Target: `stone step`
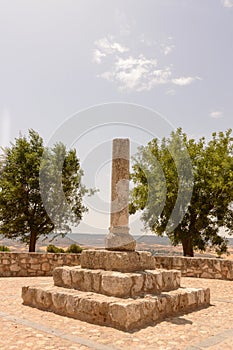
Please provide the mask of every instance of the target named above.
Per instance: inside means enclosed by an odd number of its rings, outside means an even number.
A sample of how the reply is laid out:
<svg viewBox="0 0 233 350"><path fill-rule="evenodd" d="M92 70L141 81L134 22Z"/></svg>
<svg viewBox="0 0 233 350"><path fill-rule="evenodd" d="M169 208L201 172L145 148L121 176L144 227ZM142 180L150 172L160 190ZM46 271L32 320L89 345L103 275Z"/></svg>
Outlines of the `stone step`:
<svg viewBox="0 0 233 350"><path fill-rule="evenodd" d="M54 284L57 286L76 289L83 291L88 291L103 294L110 296L123 297L134 297L148 293L153 294L158 294L164 291L169 291L174 290L180 287L181 272L174 270L148 270L132 273L124 273L116 271L95 270L85 269L78 266L76 267L70 267L66 266L62 267L56 268L53 273Z"/></svg>
<svg viewBox="0 0 233 350"><path fill-rule="evenodd" d="M148 270L155 270L155 260L150 252L140 251L131 251L127 252L119 251L95 250L84 250L80 257L80 263L82 268L91 269L101 269L110 271L131 272L141 271Z"/></svg>
<svg viewBox="0 0 233 350"><path fill-rule="evenodd" d="M156 296L148 295L143 298L134 298L124 299L102 295L97 293L89 292L84 292L55 286L51 285L39 285L36 287L23 287L22 292L23 304L41 309L95 324L109 326L126 331L138 329L157 322L168 316L190 311L200 307L205 307L209 305L210 301L210 293L209 289L186 289L182 288Z"/></svg>

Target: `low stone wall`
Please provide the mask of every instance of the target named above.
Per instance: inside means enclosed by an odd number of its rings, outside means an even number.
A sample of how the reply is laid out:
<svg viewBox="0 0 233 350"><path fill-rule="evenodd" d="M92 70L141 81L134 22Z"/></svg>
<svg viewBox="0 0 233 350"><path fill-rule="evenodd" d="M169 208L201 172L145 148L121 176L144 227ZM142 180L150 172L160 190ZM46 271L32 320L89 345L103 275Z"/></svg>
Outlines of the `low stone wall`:
<svg viewBox="0 0 233 350"><path fill-rule="evenodd" d="M37 253L20 253L0 252L0 277L19 277L42 276L52 276L53 268L64 266L76 266L80 265L80 254L73 254ZM206 258L195 258L167 256L154 256L155 264L155 268L159 268L171 270L177 270L181 271L182 276L204 278L216 279L233 280L233 260L216 259Z"/></svg>
<svg viewBox="0 0 233 350"><path fill-rule="evenodd" d="M180 270L182 276L188 277L207 278L214 279L233 280L233 261L229 260L210 258L202 258L198 257L194 258L186 257L177 257L159 256L155 256L155 264L156 268L159 268Z"/></svg>
<svg viewBox="0 0 233 350"><path fill-rule="evenodd" d="M52 276L54 268L62 266L75 266L80 265L80 254L71 254L39 253L16 253L0 252L0 277L20 277L43 276Z"/></svg>

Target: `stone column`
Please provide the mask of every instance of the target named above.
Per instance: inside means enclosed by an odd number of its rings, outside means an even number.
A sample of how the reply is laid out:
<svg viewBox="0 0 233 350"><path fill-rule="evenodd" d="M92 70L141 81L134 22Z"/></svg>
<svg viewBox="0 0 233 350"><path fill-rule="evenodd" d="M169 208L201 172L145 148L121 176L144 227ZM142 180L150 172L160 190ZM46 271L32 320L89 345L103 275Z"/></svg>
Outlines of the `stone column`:
<svg viewBox="0 0 233 350"><path fill-rule="evenodd" d="M129 139L113 139L112 156L112 177L111 198L110 231L105 240L106 249L112 250L135 251L136 243L132 236L129 233L129 214L128 210L129 198L129 172L130 144Z"/></svg>

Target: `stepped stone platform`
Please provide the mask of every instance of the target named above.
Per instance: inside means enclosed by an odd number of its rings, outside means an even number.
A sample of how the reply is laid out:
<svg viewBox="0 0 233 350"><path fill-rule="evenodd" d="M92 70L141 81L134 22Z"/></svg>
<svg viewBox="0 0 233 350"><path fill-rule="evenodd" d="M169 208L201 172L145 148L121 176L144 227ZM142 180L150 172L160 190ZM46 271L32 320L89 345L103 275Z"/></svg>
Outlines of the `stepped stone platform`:
<svg viewBox="0 0 233 350"><path fill-rule="evenodd" d="M81 253L81 267L60 267L55 269L53 275L54 283L49 286L38 285L32 287L26 286L22 288L22 296L24 304L44 310L96 324L109 326L128 331L144 327L159 321L170 315L191 311L201 307L207 307L210 302L210 290L203 288L196 289L190 288L180 288L180 272L175 270L162 270L154 268L154 260L149 252L131 252L99 251L91 250Z"/></svg>
<svg viewBox="0 0 233 350"><path fill-rule="evenodd" d="M124 273L116 271L92 270L79 267L61 267L55 269L53 275L54 285L67 288L71 288L83 291L88 291L111 296L122 297L133 297L148 294L158 294L164 291L169 291L174 290L180 287L180 272L173 270L148 270L131 273Z"/></svg>

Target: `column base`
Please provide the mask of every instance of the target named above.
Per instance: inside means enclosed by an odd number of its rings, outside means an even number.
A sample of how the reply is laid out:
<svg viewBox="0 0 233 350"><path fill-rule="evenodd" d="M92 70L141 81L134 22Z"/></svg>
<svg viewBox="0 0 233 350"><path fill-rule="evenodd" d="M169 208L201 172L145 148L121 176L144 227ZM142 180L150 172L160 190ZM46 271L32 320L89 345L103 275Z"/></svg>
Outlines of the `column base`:
<svg viewBox="0 0 233 350"><path fill-rule="evenodd" d="M128 227L122 227L118 226L120 227L116 227L110 228L110 233L106 236L105 241L105 247L107 250L116 251L135 251L136 247L136 242L132 236L127 232L129 231Z"/></svg>

